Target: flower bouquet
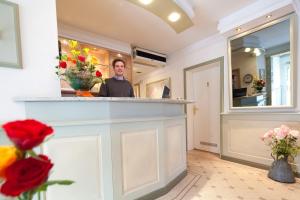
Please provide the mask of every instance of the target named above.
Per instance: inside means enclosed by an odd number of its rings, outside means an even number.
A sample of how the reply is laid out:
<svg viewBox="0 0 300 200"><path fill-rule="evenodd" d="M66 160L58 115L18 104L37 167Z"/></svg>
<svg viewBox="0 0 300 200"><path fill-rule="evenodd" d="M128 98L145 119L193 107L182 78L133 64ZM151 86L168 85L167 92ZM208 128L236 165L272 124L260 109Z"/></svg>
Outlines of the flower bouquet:
<svg viewBox="0 0 300 200"><path fill-rule="evenodd" d="M46 191L49 186L57 184L62 185L69 185L73 183L73 181L65 180L48 180L49 174L54 164L51 161L46 155L36 153L33 149L43 143L46 137L50 136L53 132L52 128L42 123L35 120L25 120L21 121L16 121L7 123L2 126L8 137L15 146L0 146L0 194L11 197L15 197L19 200L32 200L34 196L37 196L39 200L41 199L41 192Z"/></svg>
<svg viewBox="0 0 300 200"><path fill-rule="evenodd" d="M85 48L81 49L78 44L78 42L74 40L70 40L68 43L70 50L71 55L64 54L58 57L60 65L56 66L57 70L57 74L61 79L66 80L69 84L76 92L77 96L92 96L90 90L95 84L105 82L102 78L102 73L96 69L96 65L99 64L98 60L95 56L89 55L89 49Z"/></svg>
<svg viewBox="0 0 300 200"><path fill-rule="evenodd" d="M252 87L256 89L257 92L261 92L263 88L264 87L266 82L264 80L260 79L259 80L255 79L253 82L253 86Z"/></svg>
<svg viewBox="0 0 300 200"><path fill-rule="evenodd" d="M262 140L271 147L272 152L271 153L272 158L273 156L274 161L269 172L268 177L274 180L287 183L291 183L295 182L294 174L292 170L291 165L287 162L289 161L293 162L294 158L296 157L300 150L300 145L296 143L299 136L299 131L290 129L290 128L282 124L279 128L276 128L267 132L262 136Z"/></svg>

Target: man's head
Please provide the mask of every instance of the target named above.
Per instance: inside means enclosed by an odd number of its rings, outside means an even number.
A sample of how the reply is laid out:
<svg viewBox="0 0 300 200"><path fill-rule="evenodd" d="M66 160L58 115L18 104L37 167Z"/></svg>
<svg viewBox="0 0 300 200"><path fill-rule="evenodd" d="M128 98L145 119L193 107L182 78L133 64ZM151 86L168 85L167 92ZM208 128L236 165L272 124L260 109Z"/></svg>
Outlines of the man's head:
<svg viewBox="0 0 300 200"><path fill-rule="evenodd" d="M123 76L125 71L125 61L121 59L118 58L116 59L112 62L113 69L116 76Z"/></svg>

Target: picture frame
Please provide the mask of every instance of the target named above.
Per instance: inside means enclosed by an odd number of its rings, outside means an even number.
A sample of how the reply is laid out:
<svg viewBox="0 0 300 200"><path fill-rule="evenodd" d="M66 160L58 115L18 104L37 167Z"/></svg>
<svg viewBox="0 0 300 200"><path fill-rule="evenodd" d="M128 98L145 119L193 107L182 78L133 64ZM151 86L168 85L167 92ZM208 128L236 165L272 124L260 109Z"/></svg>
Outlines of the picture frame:
<svg viewBox="0 0 300 200"><path fill-rule="evenodd" d="M18 68L22 68L22 63L21 42L20 34L19 13L19 8L17 4L5 0L0 2L0 67Z"/></svg>
<svg viewBox="0 0 300 200"><path fill-rule="evenodd" d="M167 86L170 90L171 91L171 77L159 80L152 82L147 83L146 86L146 97L149 98L153 98L158 99L162 98L162 97L164 86ZM170 95L171 97L171 94Z"/></svg>

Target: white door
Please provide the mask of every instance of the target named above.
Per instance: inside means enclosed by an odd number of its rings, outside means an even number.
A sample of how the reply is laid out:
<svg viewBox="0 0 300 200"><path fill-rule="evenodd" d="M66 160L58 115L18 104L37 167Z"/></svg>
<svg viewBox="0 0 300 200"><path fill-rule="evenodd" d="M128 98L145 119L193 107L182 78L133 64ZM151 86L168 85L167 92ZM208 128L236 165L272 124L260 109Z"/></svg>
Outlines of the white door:
<svg viewBox="0 0 300 200"><path fill-rule="evenodd" d="M189 147L193 146L193 148L218 153L220 152L220 85L220 61L215 63L210 64L203 66L203 65L193 69L187 72L187 99L192 99L196 102L188 106L188 139Z"/></svg>

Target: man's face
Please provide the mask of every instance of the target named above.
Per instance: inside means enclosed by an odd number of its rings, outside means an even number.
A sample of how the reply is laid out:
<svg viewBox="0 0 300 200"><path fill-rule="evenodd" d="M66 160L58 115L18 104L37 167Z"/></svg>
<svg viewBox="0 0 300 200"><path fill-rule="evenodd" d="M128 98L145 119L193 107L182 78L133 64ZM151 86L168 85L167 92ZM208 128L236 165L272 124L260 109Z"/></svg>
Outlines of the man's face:
<svg viewBox="0 0 300 200"><path fill-rule="evenodd" d="M125 71L125 67L123 63L124 62L119 61L117 63L116 61L114 68L113 67L115 75L118 76L123 76Z"/></svg>

